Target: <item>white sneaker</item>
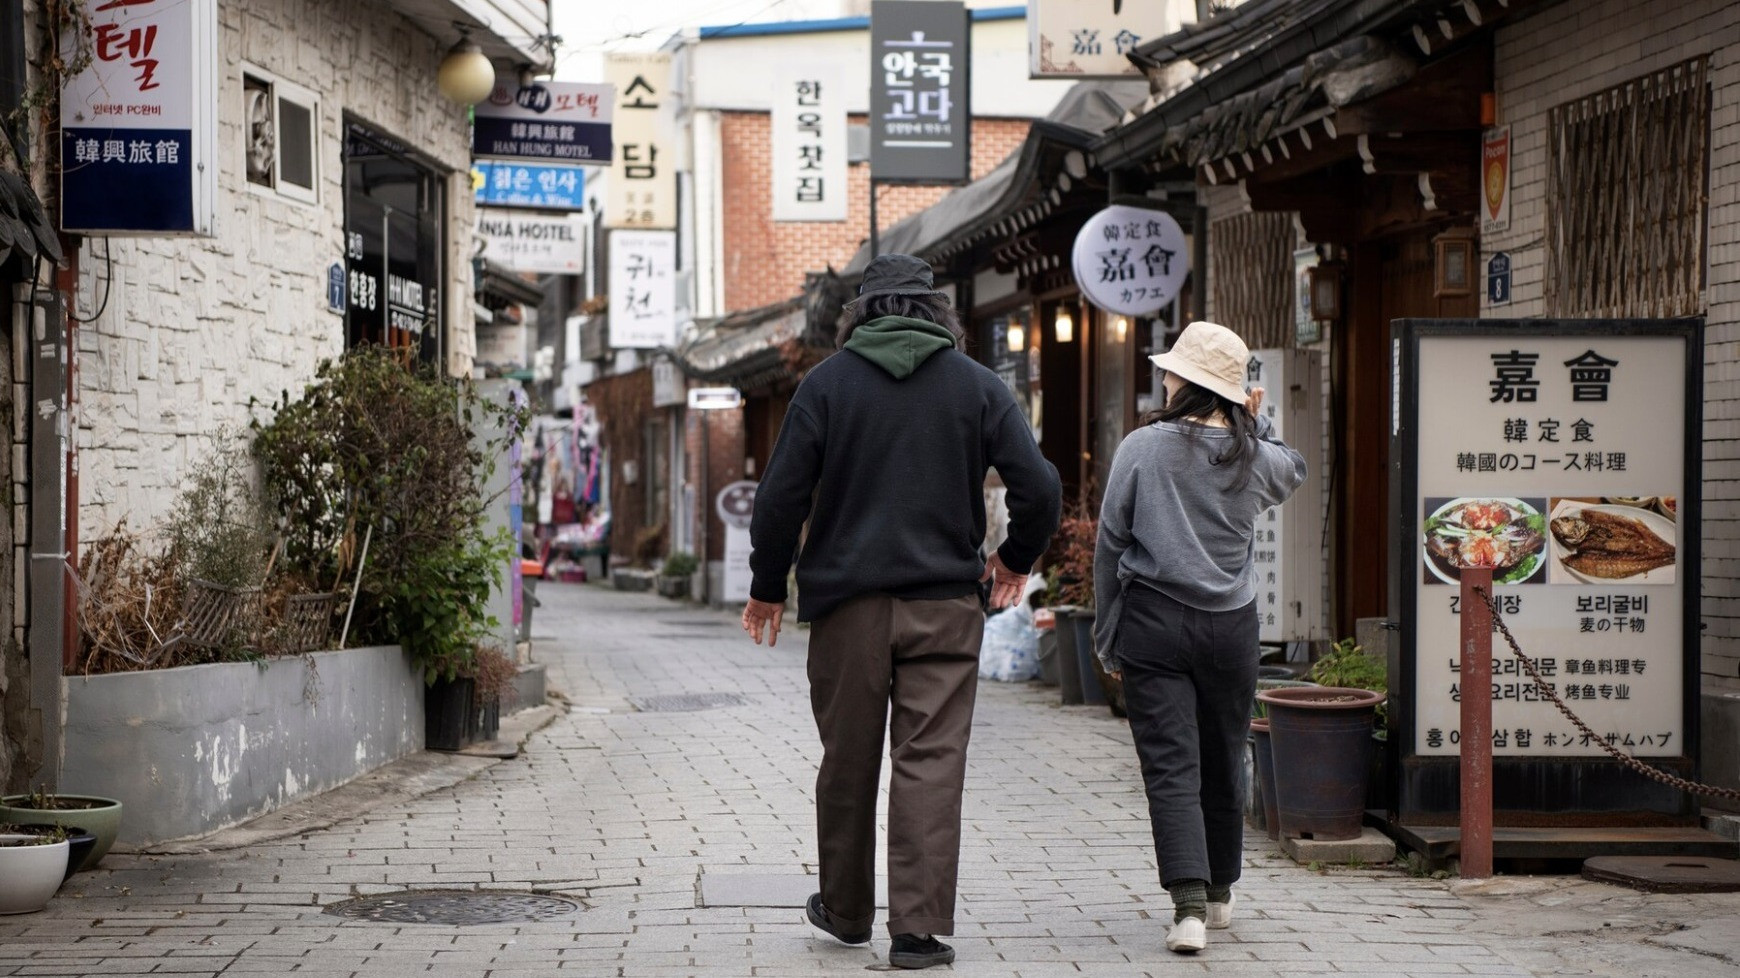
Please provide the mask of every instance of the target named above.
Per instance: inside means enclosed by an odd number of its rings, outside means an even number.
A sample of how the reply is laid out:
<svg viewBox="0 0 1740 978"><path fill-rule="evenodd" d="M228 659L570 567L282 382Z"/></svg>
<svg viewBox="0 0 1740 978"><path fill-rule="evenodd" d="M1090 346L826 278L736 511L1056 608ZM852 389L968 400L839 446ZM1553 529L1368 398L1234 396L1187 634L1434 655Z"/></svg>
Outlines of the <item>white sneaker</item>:
<svg viewBox="0 0 1740 978"><path fill-rule="evenodd" d="M1166 946L1168 950L1178 953L1194 953L1205 948L1207 940L1205 923L1201 918L1187 917L1174 923L1166 939Z"/></svg>
<svg viewBox="0 0 1740 978"><path fill-rule="evenodd" d="M1212 902L1207 903L1206 924L1207 929L1225 929L1229 927L1233 917L1233 908L1236 901L1236 894L1229 894L1228 900L1224 903Z"/></svg>

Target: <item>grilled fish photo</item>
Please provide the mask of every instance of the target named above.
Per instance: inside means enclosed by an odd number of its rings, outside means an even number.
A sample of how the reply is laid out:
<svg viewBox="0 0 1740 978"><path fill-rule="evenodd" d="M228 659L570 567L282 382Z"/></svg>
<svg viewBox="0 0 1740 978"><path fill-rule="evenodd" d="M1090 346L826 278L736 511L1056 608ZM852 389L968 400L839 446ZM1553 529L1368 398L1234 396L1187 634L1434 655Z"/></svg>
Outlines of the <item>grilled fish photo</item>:
<svg viewBox="0 0 1740 978"><path fill-rule="evenodd" d="M1615 580L1631 577L1675 563L1676 547L1659 536L1640 520L1602 510L1586 508L1550 520L1550 529L1557 542L1571 552L1561 560L1563 566L1586 577Z"/></svg>

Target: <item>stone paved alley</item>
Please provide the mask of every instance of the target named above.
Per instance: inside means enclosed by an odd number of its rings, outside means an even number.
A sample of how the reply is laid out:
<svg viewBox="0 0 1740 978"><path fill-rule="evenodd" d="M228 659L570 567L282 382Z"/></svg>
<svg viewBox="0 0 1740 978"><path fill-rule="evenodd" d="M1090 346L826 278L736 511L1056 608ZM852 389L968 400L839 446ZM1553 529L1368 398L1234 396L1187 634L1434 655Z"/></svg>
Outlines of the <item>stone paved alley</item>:
<svg viewBox="0 0 1740 978"><path fill-rule="evenodd" d="M523 753L458 784L318 830L233 850L177 855L111 855L100 870L78 876L42 914L0 920L0 975L372 975L798 976L855 974L886 966L883 928L869 949L843 947L811 930L795 906L749 906L808 894L813 855L811 788L818 751L804 693L805 631L789 628L776 650L751 646L730 615L600 588L548 585L535 620L538 653L571 709L530 738ZM1740 896L1652 897L1570 878L1503 878L1469 887L1384 867L1304 869L1282 859L1266 839L1252 839L1236 923L1197 957L1174 957L1161 946L1169 906L1157 883L1137 770L1124 725L1100 708L1055 706L1056 692L1031 685L984 684L970 761L955 973L979 976L1283 975L1355 972L1366 976L1489 975L1740 976ZM579 898L584 910L534 924L457 927L359 922L322 913L324 904L408 888L533 890ZM639 712L630 699L685 693L738 693L744 704L690 712Z"/></svg>

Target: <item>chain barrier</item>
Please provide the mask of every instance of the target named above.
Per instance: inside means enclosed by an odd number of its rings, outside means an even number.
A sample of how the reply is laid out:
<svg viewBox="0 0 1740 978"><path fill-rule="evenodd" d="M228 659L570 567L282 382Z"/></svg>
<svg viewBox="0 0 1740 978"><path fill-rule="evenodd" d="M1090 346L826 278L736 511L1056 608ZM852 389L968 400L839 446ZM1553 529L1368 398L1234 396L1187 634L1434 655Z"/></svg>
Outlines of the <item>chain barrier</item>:
<svg viewBox="0 0 1740 978"><path fill-rule="evenodd" d="M1521 650L1486 588L1474 587L1473 591L1488 609L1497 628L1524 669L1539 689L1546 695L1562 714L1597 745L1623 765L1651 779L1689 793L1740 801L1740 790L1714 786L1691 781L1653 767L1622 751L1597 734L1560 699L1555 690L1544 681L1529 658Z"/></svg>

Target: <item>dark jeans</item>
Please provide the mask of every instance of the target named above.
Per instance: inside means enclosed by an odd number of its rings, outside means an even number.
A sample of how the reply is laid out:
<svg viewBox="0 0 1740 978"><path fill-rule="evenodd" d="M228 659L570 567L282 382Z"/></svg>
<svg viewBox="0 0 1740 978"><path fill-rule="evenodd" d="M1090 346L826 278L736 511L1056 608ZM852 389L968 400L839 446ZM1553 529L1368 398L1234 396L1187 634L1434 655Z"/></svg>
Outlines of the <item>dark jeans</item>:
<svg viewBox="0 0 1740 978"><path fill-rule="evenodd" d="M1205 612L1182 604L1149 587L1134 582L1128 587L1117 636L1130 722L1143 773L1163 887L1188 879L1201 879L1213 886L1229 886L1239 878L1242 864L1243 806L1240 791L1247 734L1258 672L1258 620L1254 603L1229 612Z"/></svg>

